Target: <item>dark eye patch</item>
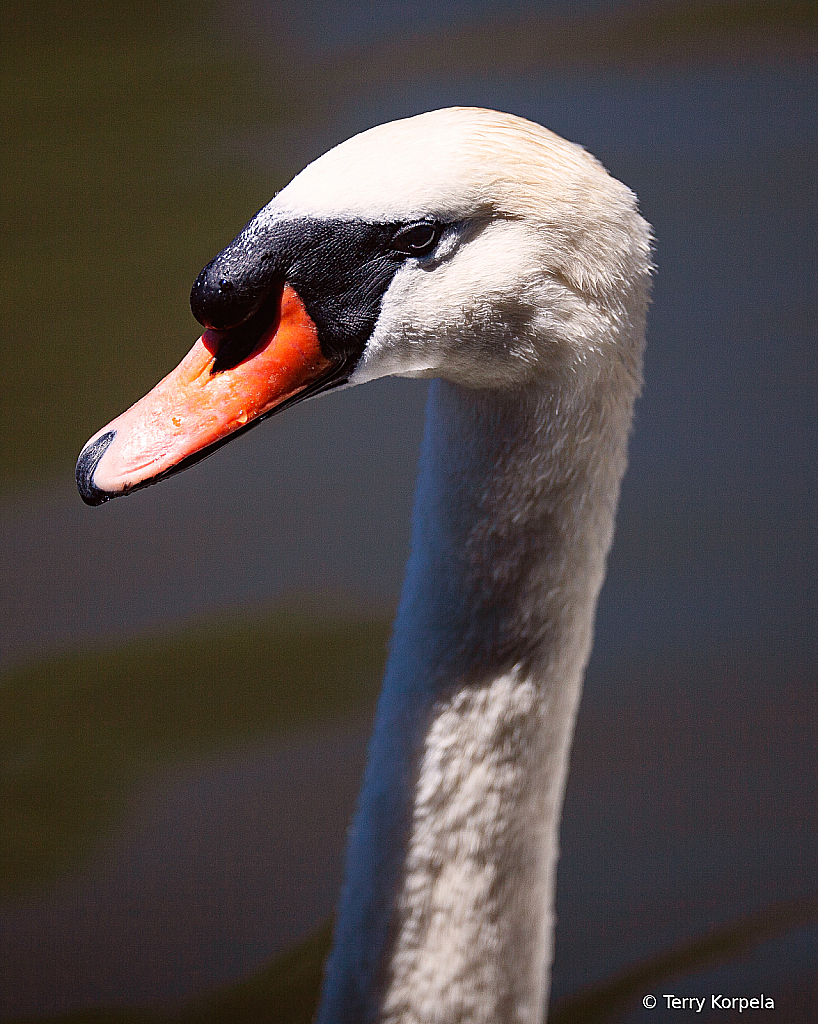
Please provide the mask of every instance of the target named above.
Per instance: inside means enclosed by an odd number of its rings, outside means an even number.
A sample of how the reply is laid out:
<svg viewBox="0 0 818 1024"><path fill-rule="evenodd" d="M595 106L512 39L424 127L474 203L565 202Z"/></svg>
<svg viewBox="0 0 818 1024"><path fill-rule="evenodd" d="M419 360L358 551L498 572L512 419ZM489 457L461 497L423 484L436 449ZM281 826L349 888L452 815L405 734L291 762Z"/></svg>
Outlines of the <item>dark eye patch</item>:
<svg viewBox="0 0 818 1024"><path fill-rule="evenodd" d="M211 339L219 346L214 372L236 365L251 352L264 332L272 326L282 283L287 282L301 299L318 332L322 352L328 360L359 358L379 316L381 300L398 269L410 258L420 259L432 253L447 226L430 219L405 223L305 218L265 218L263 210L198 276L191 293L191 309L200 323L222 335Z"/></svg>
<svg viewBox="0 0 818 1024"><path fill-rule="evenodd" d="M436 246L442 232L442 226L433 222L423 222L406 225L398 230L393 237L391 245L394 250L412 256L420 257L428 255Z"/></svg>

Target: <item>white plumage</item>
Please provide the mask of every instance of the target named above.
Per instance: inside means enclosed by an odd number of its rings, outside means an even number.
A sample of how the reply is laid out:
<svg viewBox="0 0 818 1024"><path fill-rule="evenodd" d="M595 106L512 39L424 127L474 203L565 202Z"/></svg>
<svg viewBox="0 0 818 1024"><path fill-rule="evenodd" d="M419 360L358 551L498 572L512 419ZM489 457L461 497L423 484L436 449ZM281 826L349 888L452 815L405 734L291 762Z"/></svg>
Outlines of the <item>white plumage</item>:
<svg viewBox="0 0 818 1024"><path fill-rule="evenodd" d="M429 217L451 225L432 258L404 265L383 298L380 316L351 384L391 374L437 377L431 387L413 522L412 548L359 806L351 832L344 890L318 1019L323 1024L358 1020L414 1024L529 1024L542 1019L547 1001L559 819L573 727L622 474L634 400L639 390L650 267L650 235L632 194L583 150L524 120L484 110L450 109L375 128L341 145L305 169L268 207L270 217L281 212L378 220Z"/></svg>

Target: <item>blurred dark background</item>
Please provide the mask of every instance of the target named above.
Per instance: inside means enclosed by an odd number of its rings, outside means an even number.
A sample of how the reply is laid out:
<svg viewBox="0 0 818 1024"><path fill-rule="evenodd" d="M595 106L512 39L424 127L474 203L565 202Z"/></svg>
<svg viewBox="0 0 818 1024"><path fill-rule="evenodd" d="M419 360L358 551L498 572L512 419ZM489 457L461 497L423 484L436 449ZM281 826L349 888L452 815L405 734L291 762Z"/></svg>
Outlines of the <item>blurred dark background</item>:
<svg viewBox="0 0 818 1024"><path fill-rule="evenodd" d="M96 1008L99 1021L144 1008L201 1006L228 990L275 1001L270 965L331 915L372 705L402 573L426 387L392 380L306 404L267 424L187 474L97 510L85 509L74 491L73 464L83 441L172 368L198 334L186 298L197 271L308 161L348 135L382 121L453 103L497 107L534 119L589 149L636 192L657 236L657 274L649 323L646 376L572 760L562 839L553 1005L580 1020L675 1020L660 995L770 995L789 1024L813 1019L818 987L816 596L818 237L818 19L812 2L567 0L549 4L470 0L280 4L261 0L52 4L9 2L0 34L3 160L0 289L6 356L0 406L0 765L0 1020L47 1019ZM639 1002L651 990L661 998L652 1012Z"/></svg>

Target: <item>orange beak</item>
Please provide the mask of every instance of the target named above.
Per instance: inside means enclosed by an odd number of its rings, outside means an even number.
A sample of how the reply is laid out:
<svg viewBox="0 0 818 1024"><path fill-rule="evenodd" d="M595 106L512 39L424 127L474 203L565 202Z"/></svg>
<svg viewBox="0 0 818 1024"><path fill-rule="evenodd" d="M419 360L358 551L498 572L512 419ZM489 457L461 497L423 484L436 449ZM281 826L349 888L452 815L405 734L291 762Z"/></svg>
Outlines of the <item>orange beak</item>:
<svg viewBox="0 0 818 1024"><path fill-rule="evenodd" d="M77 479L83 500L94 505L152 482L205 456L232 436L289 401L313 392L323 382L330 387L342 365L323 356L315 325L296 292L285 283L274 322L263 333L250 353L237 364L220 368L220 353L231 337L229 331L206 330L174 371L157 384L147 395L97 433L84 447L77 465Z"/></svg>

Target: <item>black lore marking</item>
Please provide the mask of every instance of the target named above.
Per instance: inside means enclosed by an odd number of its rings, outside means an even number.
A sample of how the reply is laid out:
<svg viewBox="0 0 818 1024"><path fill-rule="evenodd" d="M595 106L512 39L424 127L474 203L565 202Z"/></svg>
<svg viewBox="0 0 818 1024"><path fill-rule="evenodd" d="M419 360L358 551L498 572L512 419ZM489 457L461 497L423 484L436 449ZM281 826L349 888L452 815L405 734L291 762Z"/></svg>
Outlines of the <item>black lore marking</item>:
<svg viewBox="0 0 818 1024"><path fill-rule="evenodd" d="M286 281L299 295L316 326L323 356L331 360L358 361L380 313L381 301L397 270L411 256L423 256L432 251L443 229L439 223L423 221L406 224L368 222L361 220L327 220L312 218L272 219L262 211L198 276L191 294L191 309L204 326L227 331L251 322L260 325L270 295Z"/></svg>

